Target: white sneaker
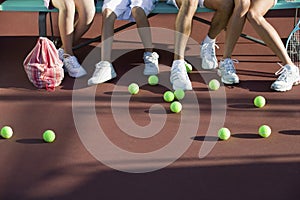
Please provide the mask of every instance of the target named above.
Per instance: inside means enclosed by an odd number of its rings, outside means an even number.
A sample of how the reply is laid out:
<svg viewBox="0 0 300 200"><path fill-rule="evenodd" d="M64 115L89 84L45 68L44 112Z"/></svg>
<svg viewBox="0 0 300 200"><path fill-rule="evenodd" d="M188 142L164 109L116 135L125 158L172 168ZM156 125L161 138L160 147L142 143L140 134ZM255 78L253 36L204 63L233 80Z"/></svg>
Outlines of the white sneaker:
<svg viewBox="0 0 300 200"><path fill-rule="evenodd" d="M219 67L218 70L218 75L221 76L221 81L225 84L235 84L239 83L239 78L236 73L235 66L234 68L234 63L238 63L238 61L237 60L233 60L229 58L227 58L225 59L220 61Z"/></svg>
<svg viewBox="0 0 300 200"><path fill-rule="evenodd" d="M286 91L291 90L293 85L298 85L300 82L299 68L293 65L284 65L286 66L281 66L281 69L276 72L275 75L280 75L276 81L271 85L271 89L282 92Z"/></svg>
<svg viewBox="0 0 300 200"><path fill-rule="evenodd" d="M74 56L66 56L66 54L64 54L64 60L63 58L64 67L68 73L71 77L78 78L83 76L87 74L87 73L84 68L80 65L76 57Z"/></svg>
<svg viewBox="0 0 300 200"><path fill-rule="evenodd" d="M202 65L201 65L203 69L208 70L216 69L218 66L218 62L216 57L215 48L215 47L219 49L219 46L214 43L216 42L205 42L207 43L202 42L200 46L200 57L202 61Z"/></svg>
<svg viewBox="0 0 300 200"><path fill-rule="evenodd" d="M59 48L58 51L59 58L62 62L64 59L64 54L65 54L63 49L61 48Z"/></svg>
<svg viewBox="0 0 300 200"><path fill-rule="evenodd" d="M185 90L192 90L192 85L187 73L184 61L177 61L173 61L173 62L171 70L170 81L174 90L180 89Z"/></svg>
<svg viewBox="0 0 300 200"><path fill-rule="evenodd" d="M101 61L95 65L95 70L92 77L88 80L88 85L93 85L103 83L116 77L117 75L111 63L107 61Z"/></svg>
<svg viewBox="0 0 300 200"><path fill-rule="evenodd" d="M145 74L143 75L157 75L159 72L158 61L159 55L155 52L145 52L143 57L145 65L145 68L143 73Z"/></svg>

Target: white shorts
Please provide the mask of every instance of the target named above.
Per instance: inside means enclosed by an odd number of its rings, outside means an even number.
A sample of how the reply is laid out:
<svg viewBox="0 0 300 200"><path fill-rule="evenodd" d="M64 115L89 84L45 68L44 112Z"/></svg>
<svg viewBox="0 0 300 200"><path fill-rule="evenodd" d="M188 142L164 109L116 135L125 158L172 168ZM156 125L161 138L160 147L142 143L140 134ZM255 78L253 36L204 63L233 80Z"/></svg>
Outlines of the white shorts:
<svg viewBox="0 0 300 200"><path fill-rule="evenodd" d="M134 7L141 7L144 11L146 15L149 15L154 8L156 3L159 1L157 0L104 0L102 11L103 11L107 8L113 11L116 15L118 20L127 20L134 21L134 20L131 13L131 9Z"/></svg>
<svg viewBox="0 0 300 200"><path fill-rule="evenodd" d="M177 6L176 0L167 0L167 4L169 4L173 5L178 9L179 9L178 4ZM199 0L198 6L203 8L204 6L205 8L204 4L204 0Z"/></svg>

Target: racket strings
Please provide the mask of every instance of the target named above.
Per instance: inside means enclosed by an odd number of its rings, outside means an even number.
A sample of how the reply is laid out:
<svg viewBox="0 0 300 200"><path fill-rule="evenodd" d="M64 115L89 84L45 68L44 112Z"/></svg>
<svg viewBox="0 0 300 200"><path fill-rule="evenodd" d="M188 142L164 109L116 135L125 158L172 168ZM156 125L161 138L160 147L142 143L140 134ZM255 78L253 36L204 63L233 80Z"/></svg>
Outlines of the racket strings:
<svg viewBox="0 0 300 200"><path fill-rule="evenodd" d="M297 31L293 33L288 44L287 50L289 55L291 59L297 67L300 67L300 30L297 30Z"/></svg>

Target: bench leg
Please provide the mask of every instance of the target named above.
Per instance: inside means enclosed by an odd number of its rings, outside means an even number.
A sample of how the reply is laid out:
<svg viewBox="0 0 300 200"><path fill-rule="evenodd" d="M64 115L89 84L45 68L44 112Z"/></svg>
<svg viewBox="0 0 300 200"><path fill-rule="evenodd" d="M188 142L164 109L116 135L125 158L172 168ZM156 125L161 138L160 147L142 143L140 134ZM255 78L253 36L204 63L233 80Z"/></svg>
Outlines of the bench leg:
<svg viewBox="0 0 300 200"><path fill-rule="evenodd" d="M38 27L39 25L39 34L40 38L41 36L43 37L47 36L46 21L46 17L48 12L39 12Z"/></svg>

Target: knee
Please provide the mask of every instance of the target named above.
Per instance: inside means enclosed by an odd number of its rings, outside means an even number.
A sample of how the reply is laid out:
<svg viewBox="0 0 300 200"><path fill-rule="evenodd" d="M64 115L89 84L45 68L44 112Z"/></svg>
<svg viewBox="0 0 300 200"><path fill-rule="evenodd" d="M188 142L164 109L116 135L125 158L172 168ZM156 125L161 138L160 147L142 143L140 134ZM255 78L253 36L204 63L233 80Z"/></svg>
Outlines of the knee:
<svg viewBox="0 0 300 200"><path fill-rule="evenodd" d="M59 4L58 10L59 8L59 12L65 13L67 15L74 15L75 13L75 9L76 11L74 1L70 0L65 0L63 1Z"/></svg>
<svg viewBox="0 0 300 200"><path fill-rule="evenodd" d="M181 15L185 15L188 19L192 18L195 13L196 10L198 6L198 0L184 0L184 2L183 0L179 6L180 7L179 14Z"/></svg>
<svg viewBox="0 0 300 200"><path fill-rule="evenodd" d="M252 9L250 9L247 14L247 20L252 24L260 24L260 23L263 18L263 16L258 12Z"/></svg>
<svg viewBox="0 0 300 200"><path fill-rule="evenodd" d="M231 15L233 11L234 7L234 2L231 0L229 1L221 1L221 3L220 3L215 7L212 8L215 10L217 11L215 12L222 13L223 16L227 16L229 18Z"/></svg>
<svg viewBox="0 0 300 200"><path fill-rule="evenodd" d="M219 9L221 10L225 13L229 15L231 15L232 11L233 11L234 5L233 1L224 1L224 2L221 8Z"/></svg>
<svg viewBox="0 0 300 200"><path fill-rule="evenodd" d="M116 18L116 16L112 10L108 9L104 9L102 12L102 18L104 23L106 24L110 23L108 24L113 24Z"/></svg>
<svg viewBox="0 0 300 200"><path fill-rule="evenodd" d="M183 6L187 8L187 10L193 10L197 9L198 5L198 2L200 1L196 0L185 0L187 1L183 1L181 6Z"/></svg>
<svg viewBox="0 0 300 200"><path fill-rule="evenodd" d="M136 6L134 7L133 7L131 11L133 16L135 19L139 17L140 16L144 16L145 14L144 10L140 7Z"/></svg>
<svg viewBox="0 0 300 200"><path fill-rule="evenodd" d="M198 5L199 1L197 0L188 0L184 2L187 2L188 6L191 7L198 7Z"/></svg>
<svg viewBox="0 0 300 200"><path fill-rule="evenodd" d="M241 0L239 3L234 5L234 12L241 17L246 15L246 14L249 10L251 3L249 0Z"/></svg>

